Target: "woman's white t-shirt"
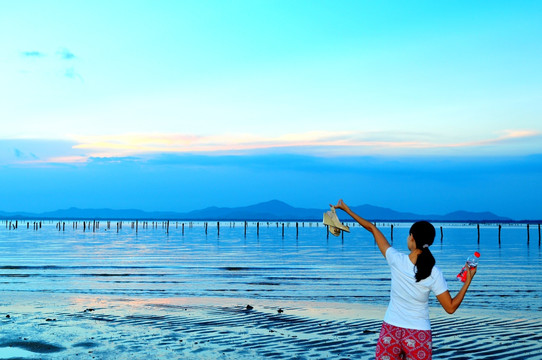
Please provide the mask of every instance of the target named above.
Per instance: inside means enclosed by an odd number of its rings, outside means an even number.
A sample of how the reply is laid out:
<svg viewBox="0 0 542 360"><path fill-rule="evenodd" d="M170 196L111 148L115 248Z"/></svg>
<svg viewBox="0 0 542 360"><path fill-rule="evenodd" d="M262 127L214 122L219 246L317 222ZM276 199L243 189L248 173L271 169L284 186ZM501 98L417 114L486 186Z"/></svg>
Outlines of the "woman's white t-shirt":
<svg viewBox="0 0 542 360"><path fill-rule="evenodd" d="M430 276L416 283L415 274L415 266L410 260L409 256L399 252L391 247L387 249L385 256L390 267L391 271L391 288L389 305L384 318L385 322L392 325L408 329L427 330L431 329L429 317L429 308L428 303L429 295L431 291L437 296L448 290L447 284L442 273L438 267L434 266Z"/></svg>

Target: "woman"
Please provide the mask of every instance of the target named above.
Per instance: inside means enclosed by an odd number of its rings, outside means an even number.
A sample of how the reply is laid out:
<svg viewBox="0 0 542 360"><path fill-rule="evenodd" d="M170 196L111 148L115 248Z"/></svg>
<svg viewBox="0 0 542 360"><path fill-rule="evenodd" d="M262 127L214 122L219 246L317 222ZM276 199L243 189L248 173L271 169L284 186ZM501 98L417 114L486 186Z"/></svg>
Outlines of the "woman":
<svg viewBox="0 0 542 360"><path fill-rule="evenodd" d="M395 250L376 226L353 212L343 201L339 200L335 208L343 210L367 230L371 232L380 250L390 266L391 272L391 289L389 305L385 315L376 349L376 360L407 359L432 359L432 342L428 303L429 293L433 292L446 312L450 314L454 313L460 305L476 272L476 268L468 268L466 281L457 295L453 299L448 290L447 284L440 270L435 266L435 260L428 247L434 242L435 232L434 226L425 221L416 222L411 228L407 239L407 243L410 254L406 255Z"/></svg>

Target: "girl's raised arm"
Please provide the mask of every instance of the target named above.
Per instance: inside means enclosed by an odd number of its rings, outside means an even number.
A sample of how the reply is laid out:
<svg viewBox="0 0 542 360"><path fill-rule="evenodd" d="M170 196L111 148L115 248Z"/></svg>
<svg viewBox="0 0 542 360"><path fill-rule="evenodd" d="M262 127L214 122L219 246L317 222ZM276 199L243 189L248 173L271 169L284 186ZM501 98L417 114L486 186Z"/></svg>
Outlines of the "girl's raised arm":
<svg viewBox="0 0 542 360"><path fill-rule="evenodd" d="M388 241L378 228L373 224L355 213L346 205L341 198L335 206L335 208L343 210L368 231L371 232L380 250L384 257L387 249L391 246Z"/></svg>

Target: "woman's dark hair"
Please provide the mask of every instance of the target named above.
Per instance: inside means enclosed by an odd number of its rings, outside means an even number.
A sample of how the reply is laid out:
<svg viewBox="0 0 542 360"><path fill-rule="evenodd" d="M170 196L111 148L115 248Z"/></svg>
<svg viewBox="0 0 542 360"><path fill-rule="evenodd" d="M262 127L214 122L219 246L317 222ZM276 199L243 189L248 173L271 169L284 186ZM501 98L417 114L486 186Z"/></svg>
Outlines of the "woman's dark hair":
<svg viewBox="0 0 542 360"><path fill-rule="evenodd" d="M435 237L435 229L433 225L426 221L418 221L411 226L410 233L413 237L416 244L416 248L422 250L422 252L418 257L415 266L415 273L416 283L430 276L432 269L435 264L435 260L428 247L432 245Z"/></svg>

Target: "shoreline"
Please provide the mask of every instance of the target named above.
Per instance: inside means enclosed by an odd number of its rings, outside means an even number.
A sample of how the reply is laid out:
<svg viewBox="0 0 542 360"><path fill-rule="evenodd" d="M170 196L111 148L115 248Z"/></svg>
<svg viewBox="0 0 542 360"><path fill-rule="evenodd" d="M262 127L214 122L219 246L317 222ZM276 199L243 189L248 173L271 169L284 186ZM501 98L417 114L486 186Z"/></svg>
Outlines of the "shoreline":
<svg viewBox="0 0 542 360"><path fill-rule="evenodd" d="M0 358L49 359L79 358L86 359L146 359L159 358L182 359L320 359L333 358L372 359L385 308L368 304L303 301L286 301L237 298L147 298L66 294L24 294L10 293L0 303L0 314L3 331L0 340ZM432 308L434 359L476 359L498 357L502 359L542 359L542 320L498 316L489 312L477 313L474 308L451 316L443 316Z"/></svg>

